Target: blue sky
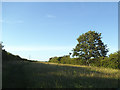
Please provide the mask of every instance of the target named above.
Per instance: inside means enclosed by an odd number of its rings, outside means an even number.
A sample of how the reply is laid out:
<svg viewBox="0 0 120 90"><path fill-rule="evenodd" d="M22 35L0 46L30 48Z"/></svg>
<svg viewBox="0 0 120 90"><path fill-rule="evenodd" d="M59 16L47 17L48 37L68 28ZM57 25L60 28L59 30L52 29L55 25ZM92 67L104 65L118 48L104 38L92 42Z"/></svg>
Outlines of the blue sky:
<svg viewBox="0 0 120 90"><path fill-rule="evenodd" d="M71 50L76 46L77 42L77 38L83 33L85 33L90 30L95 31L102 33L102 41L107 45L109 49L109 53L108 54L112 53L118 50L118 3L116 2L108 2L104 3L96 2L91 2L87 3L81 2L70 2L72 3L66 2L44 2L21 2L17 3L13 2L4 2L2 5L2 40L6 50L16 55L18 54L20 56L24 58L28 58L36 60L49 60L50 57L68 55Z"/></svg>

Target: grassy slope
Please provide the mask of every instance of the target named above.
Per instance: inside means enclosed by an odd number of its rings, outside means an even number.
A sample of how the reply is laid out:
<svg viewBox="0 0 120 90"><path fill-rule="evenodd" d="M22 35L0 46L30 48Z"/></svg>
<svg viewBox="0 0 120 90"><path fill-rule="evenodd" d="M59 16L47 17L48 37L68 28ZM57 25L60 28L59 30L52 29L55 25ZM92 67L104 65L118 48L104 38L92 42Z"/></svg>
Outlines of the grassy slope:
<svg viewBox="0 0 120 90"><path fill-rule="evenodd" d="M20 88L18 87L25 88L96 88L94 87L101 88L116 88L120 85L118 85L118 78L120 78L120 70L112 69L101 68L95 67L82 66L74 65L67 65L51 63L35 62L20 62L18 63L14 61L15 62L10 62L4 63L3 71L3 88L7 88L5 87L12 88Z"/></svg>

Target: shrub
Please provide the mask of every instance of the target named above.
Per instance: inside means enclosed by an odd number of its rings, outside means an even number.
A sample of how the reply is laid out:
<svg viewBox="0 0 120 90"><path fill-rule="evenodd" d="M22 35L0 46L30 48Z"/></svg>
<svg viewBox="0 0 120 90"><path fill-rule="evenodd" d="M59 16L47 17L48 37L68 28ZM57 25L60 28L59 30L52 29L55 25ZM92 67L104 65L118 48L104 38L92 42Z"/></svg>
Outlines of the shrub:
<svg viewBox="0 0 120 90"><path fill-rule="evenodd" d="M116 52L112 54L109 55L109 57L102 57L89 59L89 65L92 66L103 67L107 68L120 69L120 58L119 60L120 56L120 51ZM56 57L50 58L49 62L53 62L58 63L67 64L82 65L87 65L85 60L77 58L70 58L70 56L66 55L62 57Z"/></svg>

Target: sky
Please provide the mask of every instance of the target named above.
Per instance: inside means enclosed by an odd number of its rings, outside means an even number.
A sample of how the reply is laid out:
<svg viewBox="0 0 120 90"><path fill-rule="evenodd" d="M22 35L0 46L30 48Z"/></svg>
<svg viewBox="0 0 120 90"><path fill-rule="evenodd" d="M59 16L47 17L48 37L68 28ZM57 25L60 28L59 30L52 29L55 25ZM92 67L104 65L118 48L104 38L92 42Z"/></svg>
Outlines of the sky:
<svg viewBox="0 0 120 90"><path fill-rule="evenodd" d="M23 58L25 58L33 60L43 61L47 61L52 57L58 56L69 55L70 51L72 54L72 50L77 44L78 43L76 39L82 34L87 32L90 30L95 31L101 33L102 41L108 46L109 50L109 51L108 55L117 51L118 49L118 3L116 2L3 2L2 5L2 20L0 20L1 23L2 21L2 36L1 40L3 41L4 49L9 52L13 54L21 56Z"/></svg>

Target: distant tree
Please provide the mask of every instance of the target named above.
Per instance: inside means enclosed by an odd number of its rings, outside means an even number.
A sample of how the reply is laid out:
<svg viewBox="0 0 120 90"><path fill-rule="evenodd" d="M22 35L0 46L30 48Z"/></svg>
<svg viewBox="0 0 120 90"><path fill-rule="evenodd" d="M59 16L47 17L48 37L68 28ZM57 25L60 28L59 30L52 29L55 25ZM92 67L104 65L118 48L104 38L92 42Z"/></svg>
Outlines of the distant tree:
<svg viewBox="0 0 120 90"><path fill-rule="evenodd" d="M77 39L78 43L74 49L73 47L73 57L76 56L80 58L81 59L87 60L86 61L86 63L89 64L89 60L91 57L94 58L103 57L101 56L105 57L107 55L108 49L106 49L107 45L104 45L104 44L101 39L102 37L101 38L101 33L98 33L94 31L88 31L87 33L80 35Z"/></svg>
<svg viewBox="0 0 120 90"><path fill-rule="evenodd" d="M69 53L70 56L72 53Z"/></svg>
<svg viewBox="0 0 120 90"><path fill-rule="evenodd" d="M0 42L0 47L1 49L5 46L2 45L3 42Z"/></svg>
<svg viewBox="0 0 120 90"><path fill-rule="evenodd" d="M118 50L118 67L120 70L120 50Z"/></svg>

